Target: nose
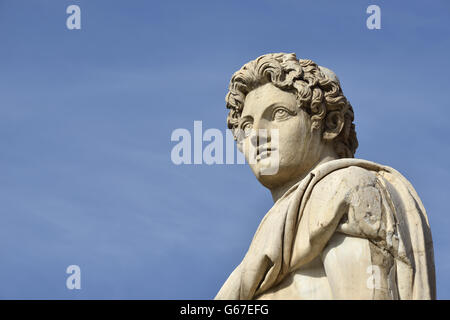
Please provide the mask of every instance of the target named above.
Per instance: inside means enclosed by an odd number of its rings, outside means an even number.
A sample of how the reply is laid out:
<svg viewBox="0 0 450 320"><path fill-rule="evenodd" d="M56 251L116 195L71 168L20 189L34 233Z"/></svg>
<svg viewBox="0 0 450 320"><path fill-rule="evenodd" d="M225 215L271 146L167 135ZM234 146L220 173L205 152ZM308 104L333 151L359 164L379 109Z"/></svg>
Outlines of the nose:
<svg viewBox="0 0 450 320"><path fill-rule="evenodd" d="M270 130L262 123L255 123L253 128L251 131L250 136L250 140L251 144L255 147L257 147L266 143L270 142L271 137L270 132Z"/></svg>

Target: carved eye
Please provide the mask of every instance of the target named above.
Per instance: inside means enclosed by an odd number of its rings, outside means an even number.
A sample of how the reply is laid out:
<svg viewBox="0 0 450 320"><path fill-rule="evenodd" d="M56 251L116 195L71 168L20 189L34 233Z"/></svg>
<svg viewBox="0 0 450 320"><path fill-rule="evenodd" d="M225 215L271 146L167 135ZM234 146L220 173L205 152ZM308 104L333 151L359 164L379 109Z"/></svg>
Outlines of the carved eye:
<svg viewBox="0 0 450 320"><path fill-rule="evenodd" d="M272 117L273 120L283 120L288 118L291 114L287 109L279 107L280 108L276 108L273 112Z"/></svg>
<svg viewBox="0 0 450 320"><path fill-rule="evenodd" d="M248 122L244 122L241 126L242 131L243 129L244 137L248 137L249 136L251 131L253 127L253 125L250 121L246 121Z"/></svg>

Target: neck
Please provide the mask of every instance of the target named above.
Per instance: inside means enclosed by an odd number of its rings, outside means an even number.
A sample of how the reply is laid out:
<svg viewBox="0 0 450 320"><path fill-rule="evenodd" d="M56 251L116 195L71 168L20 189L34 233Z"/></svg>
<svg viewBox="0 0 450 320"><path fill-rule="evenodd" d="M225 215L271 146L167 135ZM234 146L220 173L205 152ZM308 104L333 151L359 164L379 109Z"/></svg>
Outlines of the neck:
<svg viewBox="0 0 450 320"><path fill-rule="evenodd" d="M299 175L297 175L294 179L290 180L282 185L275 187L270 190L271 192L274 203L278 201L290 188L298 182L305 178L313 169L322 164L329 161L334 160L339 158L335 155L328 155L324 157L323 157L317 162L313 165L310 168Z"/></svg>

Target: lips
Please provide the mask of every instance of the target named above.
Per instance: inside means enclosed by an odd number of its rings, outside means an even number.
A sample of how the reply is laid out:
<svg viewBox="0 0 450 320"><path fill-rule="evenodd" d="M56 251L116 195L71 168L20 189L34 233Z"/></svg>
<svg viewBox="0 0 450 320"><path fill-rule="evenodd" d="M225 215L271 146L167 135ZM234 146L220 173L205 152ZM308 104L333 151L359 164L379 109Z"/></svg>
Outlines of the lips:
<svg viewBox="0 0 450 320"><path fill-rule="evenodd" d="M276 149L265 146L260 146L257 148L257 152L256 159L258 161L267 158L272 154L270 153Z"/></svg>

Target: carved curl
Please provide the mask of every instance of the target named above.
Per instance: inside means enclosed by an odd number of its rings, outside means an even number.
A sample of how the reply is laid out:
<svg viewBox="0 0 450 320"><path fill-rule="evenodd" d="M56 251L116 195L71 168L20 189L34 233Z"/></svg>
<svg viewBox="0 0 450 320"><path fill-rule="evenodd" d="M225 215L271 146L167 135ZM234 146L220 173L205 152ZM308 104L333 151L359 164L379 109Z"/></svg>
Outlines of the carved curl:
<svg viewBox="0 0 450 320"><path fill-rule="evenodd" d="M229 86L229 91L226 97L226 107L230 109L227 119L228 128L235 131L243 110L245 98L248 93L258 87L270 82L280 89L294 93L296 96L299 108L304 109L311 117L313 129L321 129L323 133L327 128L333 127L336 118L344 118L344 125L339 135L333 140L335 150L340 158L353 158L358 145L355 128L353 108L344 95L337 79L333 79L325 74L317 64L310 60L297 59L294 53L278 53L264 55L246 64L232 76Z"/></svg>

